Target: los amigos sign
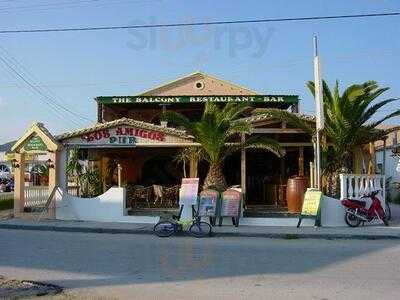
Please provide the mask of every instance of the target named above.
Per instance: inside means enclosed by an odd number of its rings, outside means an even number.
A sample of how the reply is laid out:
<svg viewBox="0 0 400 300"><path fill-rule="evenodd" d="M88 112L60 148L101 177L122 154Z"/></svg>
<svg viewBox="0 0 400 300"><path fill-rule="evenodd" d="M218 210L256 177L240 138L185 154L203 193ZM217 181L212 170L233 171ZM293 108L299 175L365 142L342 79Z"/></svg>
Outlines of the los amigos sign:
<svg viewBox="0 0 400 300"><path fill-rule="evenodd" d="M166 139L166 135L162 132L130 127L118 127L114 128L103 129L84 134L80 136L80 143L91 145L118 146L131 146L135 145L138 141L138 139L143 139L151 143L152 141L157 142L164 142Z"/></svg>

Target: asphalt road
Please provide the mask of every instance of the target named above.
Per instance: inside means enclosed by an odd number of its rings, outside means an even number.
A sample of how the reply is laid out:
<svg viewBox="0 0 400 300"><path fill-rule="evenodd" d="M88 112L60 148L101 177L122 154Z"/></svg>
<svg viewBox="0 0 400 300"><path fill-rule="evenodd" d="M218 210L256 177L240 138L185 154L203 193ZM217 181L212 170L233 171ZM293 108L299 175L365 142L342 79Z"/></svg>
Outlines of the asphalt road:
<svg viewBox="0 0 400 300"><path fill-rule="evenodd" d="M372 241L348 240L284 240L257 238L216 238L198 239L187 237L177 237L162 239L146 235L123 235L72 233L11 230L0 230L0 275L15 278L49 282L67 288L66 293L55 299L234 299L400 299L400 242L387 240Z"/></svg>

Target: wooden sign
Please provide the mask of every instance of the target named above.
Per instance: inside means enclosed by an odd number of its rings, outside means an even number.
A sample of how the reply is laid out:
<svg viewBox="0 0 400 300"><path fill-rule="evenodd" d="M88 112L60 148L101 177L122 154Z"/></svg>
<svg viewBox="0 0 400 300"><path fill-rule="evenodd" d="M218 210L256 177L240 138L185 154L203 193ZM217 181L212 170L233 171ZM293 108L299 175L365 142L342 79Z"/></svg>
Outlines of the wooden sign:
<svg viewBox="0 0 400 300"><path fill-rule="evenodd" d="M34 136L28 140L24 147L25 152L26 151L41 152L47 151L47 146L39 136L36 135Z"/></svg>
<svg viewBox="0 0 400 300"><path fill-rule="evenodd" d="M306 192L305 194L301 213L297 227L299 227L303 218L315 218L315 224L316 226L320 226L320 207L322 196L322 192L318 190L309 188Z"/></svg>
<svg viewBox="0 0 400 300"><path fill-rule="evenodd" d="M205 190L200 193L199 200L199 205L198 210L199 216L214 217L216 216L217 210L217 206L219 195L218 191L209 189L210 190Z"/></svg>

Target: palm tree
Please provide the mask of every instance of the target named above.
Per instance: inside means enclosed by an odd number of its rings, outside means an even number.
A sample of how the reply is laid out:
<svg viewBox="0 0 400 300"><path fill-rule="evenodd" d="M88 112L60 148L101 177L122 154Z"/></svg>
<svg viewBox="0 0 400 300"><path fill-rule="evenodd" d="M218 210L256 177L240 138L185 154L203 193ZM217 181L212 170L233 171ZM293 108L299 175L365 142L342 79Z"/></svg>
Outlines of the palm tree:
<svg viewBox="0 0 400 300"><path fill-rule="evenodd" d="M74 177L76 182L77 190L78 195L79 195L80 183L80 178L82 174L83 170L83 168L80 162L79 157L79 150L78 148L74 148L70 151L67 163L66 170L67 175L72 176Z"/></svg>
<svg viewBox="0 0 400 300"><path fill-rule="evenodd" d="M224 159L229 155L243 148L255 148L267 150L272 152L279 156L281 155L280 147L278 143L274 140L263 138L250 138L243 142L240 138L243 135L250 134L253 128L251 124L241 119L244 113L251 108L243 103L229 103L222 107L214 103L207 102L202 116L199 121L192 121L180 113L170 111L165 114L165 118L175 125L182 127L191 135L194 137L195 142L199 143L202 150L204 159L209 162L209 169L204 184L204 189L212 187L223 191L227 186L223 171L223 167Z"/></svg>
<svg viewBox="0 0 400 300"><path fill-rule="evenodd" d="M174 161L179 164L182 163L182 169L184 177L187 178L187 163L189 163L190 167L190 176L192 176L197 177L197 173L198 163L202 158L203 157L202 150L200 147L186 147L179 151L177 155L175 156Z"/></svg>
<svg viewBox="0 0 400 300"><path fill-rule="evenodd" d="M329 175L333 174L344 169L347 173L352 171L352 158L355 150L365 144L382 139L394 129L384 130L377 129L378 125L391 118L400 115L400 110L396 110L380 119L374 121L373 119L379 109L392 102L398 100L394 98L375 102L377 98L390 88L380 88L375 81L368 81L364 83L351 85L340 94L338 81L334 87L332 92L327 84L324 80L323 83L323 94L325 123L325 127L322 133L323 139L328 140L330 146L324 145L323 150L323 162L324 166L323 173ZM266 109L260 113L267 113L276 118L280 119L300 128L310 135L315 139L316 131L314 126L300 117L299 115L276 109ZM306 85L314 96L315 90L314 82L309 81Z"/></svg>

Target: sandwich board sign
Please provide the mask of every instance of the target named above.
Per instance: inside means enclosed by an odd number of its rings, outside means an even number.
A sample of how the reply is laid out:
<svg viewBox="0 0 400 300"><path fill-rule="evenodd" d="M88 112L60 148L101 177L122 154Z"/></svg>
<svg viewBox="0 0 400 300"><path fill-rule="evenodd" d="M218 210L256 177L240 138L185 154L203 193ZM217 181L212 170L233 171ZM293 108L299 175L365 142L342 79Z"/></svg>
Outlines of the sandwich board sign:
<svg viewBox="0 0 400 300"><path fill-rule="evenodd" d="M199 198L199 205L198 210L199 216L211 217L215 217L217 213L217 206L219 195L218 191L210 189L201 192Z"/></svg>
<svg viewBox="0 0 400 300"><path fill-rule="evenodd" d="M238 228L240 215L241 200L242 196L240 192L236 190L232 189L229 189L222 193L219 217L219 224L221 227L222 223L223 217L232 217L232 223Z"/></svg>
<svg viewBox="0 0 400 300"><path fill-rule="evenodd" d="M322 196L322 192L316 189L309 188L306 192L304 198L302 209L297 226L298 227L300 227L301 222L303 218L314 218L315 220L315 226L321 226L321 216L320 212Z"/></svg>
<svg viewBox="0 0 400 300"><path fill-rule="evenodd" d="M197 204L197 198L199 183L199 178L183 178L182 181L181 187L179 191L179 204L181 208L183 205L183 208L181 216L182 219L192 219L193 215L192 206L196 206Z"/></svg>

